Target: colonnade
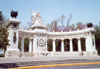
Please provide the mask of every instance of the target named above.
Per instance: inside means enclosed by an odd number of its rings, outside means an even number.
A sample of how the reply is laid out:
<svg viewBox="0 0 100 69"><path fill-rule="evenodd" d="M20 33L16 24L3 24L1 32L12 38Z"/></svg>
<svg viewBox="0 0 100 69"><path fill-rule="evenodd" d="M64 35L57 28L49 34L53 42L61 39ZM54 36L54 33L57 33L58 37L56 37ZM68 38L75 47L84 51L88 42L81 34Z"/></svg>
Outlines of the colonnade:
<svg viewBox="0 0 100 69"><path fill-rule="evenodd" d="M34 49L33 48L34 44L33 46L34 43L34 40L33 39L29 39L29 52L33 52ZM70 52L73 52L73 40L72 42L73 38L69 38L70 42ZM82 51L81 46L81 42L80 38L77 38L78 42L78 50L79 52ZM61 39L61 52L64 52L64 39ZM21 45L21 51L25 52L24 51L24 38L22 38ZM52 39L53 41L53 52L56 52L56 47L55 40L57 39ZM85 38L86 45L86 51L90 51L87 49L88 47L88 45L87 38ZM97 50L95 48L95 38L94 41L93 50ZM46 46L46 48L47 48L47 47Z"/></svg>
<svg viewBox="0 0 100 69"><path fill-rule="evenodd" d="M73 52L73 47L72 38L69 38L70 42L70 52ZM61 39L61 52L64 52L64 39ZM81 48L81 42L79 37L78 39L78 51L82 51ZM53 39L53 52L56 52L56 47L55 40L57 39Z"/></svg>
<svg viewBox="0 0 100 69"><path fill-rule="evenodd" d="M32 43L33 45L32 41L34 40L30 39L29 40L29 52L32 52L32 45L33 47ZM73 47L72 38L69 38L70 42L70 52L73 52ZM64 52L64 39L61 39L61 52ZM78 38L78 51L83 51L81 49L81 45L80 38ZM24 38L22 38L21 43L21 51L24 51ZM56 52L56 47L55 40L57 39L53 39L53 52Z"/></svg>
<svg viewBox="0 0 100 69"><path fill-rule="evenodd" d="M34 40L30 39L29 40L29 52L32 52L32 47L33 49L32 45L33 47L32 43L33 45L32 41ZM21 51L25 52L24 51L24 38L25 37L21 38Z"/></svg>

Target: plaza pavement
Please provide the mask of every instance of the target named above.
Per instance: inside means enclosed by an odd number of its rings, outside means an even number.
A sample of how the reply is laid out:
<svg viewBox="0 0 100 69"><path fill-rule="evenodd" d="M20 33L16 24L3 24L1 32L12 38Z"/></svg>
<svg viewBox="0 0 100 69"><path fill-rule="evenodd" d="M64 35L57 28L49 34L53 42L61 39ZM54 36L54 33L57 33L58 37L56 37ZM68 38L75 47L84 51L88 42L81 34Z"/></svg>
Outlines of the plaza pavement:
<svg viewBox="0 0 100 69"><path fill-rule="evenodd" d="M71 64L72 65L76 65L76 64L73 63L77 63L77 65L78 65L83 64L84 66L84 62L86 64L92 64L90 63L95 64L100 64L100 56L46 56L48 57L44 56L40 56L42 57L23 57L13 58L15 57L11 58L4 58L6 57L0 58L0 68L15 68L16 69L16 67L21 67L22 69L27 68L25 69L30 68L37 68L44 67L61 66L66 65L64 66L69 65Z"/></svg>
<svg viewBox="0 0 100 69"><path fill-rule="evenodd" d="M9 58L4 58L6 57L0 58L0 64L5 63L13 63L26 62L40 61L60 61L64 60L69 61L79 61L84 60L82 61L87 60L88 60L92 61L90 60L95 61L99 61L100 63L100 56L46 56L48 57L44 56L39 56L41 57L21 57L15 58L17 57Z"/></svg>

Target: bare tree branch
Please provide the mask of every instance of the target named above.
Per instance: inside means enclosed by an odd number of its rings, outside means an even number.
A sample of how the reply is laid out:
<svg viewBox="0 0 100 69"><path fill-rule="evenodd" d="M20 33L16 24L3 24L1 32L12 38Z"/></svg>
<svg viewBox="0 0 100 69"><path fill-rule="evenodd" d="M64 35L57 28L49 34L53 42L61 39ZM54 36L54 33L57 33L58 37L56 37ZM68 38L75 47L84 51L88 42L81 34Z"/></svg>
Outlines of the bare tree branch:
<svg viewBox="0 0 100 69"><path fill-rule="evenodd" d="M69 23L72 17L72 13L71 15L70 13L69 18L67 22L67 28L69 25Z"/></svg>
<svg viewBox="0 0 100 69"><path fill-rule="evenodd" d="M65 16L63 15L59 18L61 25L62 23L63 28L64 26L64 24L63 24Z"/></svg>

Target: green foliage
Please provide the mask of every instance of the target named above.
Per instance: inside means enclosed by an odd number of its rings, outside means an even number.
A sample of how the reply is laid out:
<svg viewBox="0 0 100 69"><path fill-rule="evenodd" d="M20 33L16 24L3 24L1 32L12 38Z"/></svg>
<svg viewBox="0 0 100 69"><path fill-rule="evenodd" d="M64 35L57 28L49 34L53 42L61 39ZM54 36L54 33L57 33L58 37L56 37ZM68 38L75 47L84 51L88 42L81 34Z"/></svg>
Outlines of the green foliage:
<svg viewBox="0 0 100 69"><path fill-rule="evenodd" d="M82 22L78 22L77 24L76 22L76 29L82 29Z"/></svg>
<svg viewBox="0 0 100 69"><path fill-rule="evenodd" d="M99 55L100 53L100 26L96 26L95 29L95 38L96 48L98 52Z"/></svg>
<svg viewBox="0 0 100 69"><path fill-rule="evenodd" d="M78 51L78 40L74 38L72 41L73 41L73 51Z"/></svg>
<svg viewBox="0 0 100 69"><path fill-rule="evenodd" d="M1 11L0 12L0 26L5 27L6 29L8 19L5 18L7 17L3 17L3 15Z"/></svg>
<svg viewBox="0 0 100 69"><path fill-rule="evenodd" d="M52 39L48 39L47 41L48 51L53 51L53 44Z"/></svg>
<svg viewBox="0 0 100 69"><path fill-rule="evenodd" d="M86 47L85 38L81 38L81 47L82 51L86 51Z"/></svg>
<svg viewBox="0 0 100 69"><path fill-rule="evenodd" d="M29 51L29 40L30 39L26 38L24 40L24 51L27 52Z"/></svg>
<svg viewBox="0 0 100 69"><path fill-rule="evenodd" d="M65 39L64 42L64 50L66 51L70 51L70 43L69 39Z"/></svg>
<svg viewBox="0 0 100 69"><path fill-rule="evenodd" d="M2 48L6 50L6 46L10 44L8 43L9 41L7 37L8 37L7 32L8 31L4 28L0 26L0 48Z"/></svg>
<svg viewBox="0 0 100 69"><path fill-rule="evenodd" d="M27 52L29 51L29 40L30 39L26 38L24 40L24 51ZM19 40L18 47L20 51L21 49L21 40L23 39L19 38Z"/></svg>
<svg viewBox="0 0 100 69"><path fill-rule="evenodd" d="M0 48L4 48L2 49L6 50L6 46L11 44L7 43L9 42L8 38L6 37L8 37L7 32L5 25L7 20L6 20L4 16L3 18L3 15L1 11L0 12Z"/></svg>
<svg viewBox="0 0 100 69"><path fill-rule="evenodd" d="M19 38L18 47L21 52L21 38Z"/></svg>
<svg viewBox="0 0 100 69"><path fill-rule="evenodd" d="M56 45L56 51L61 51L61 40L60 39L56 39L55 43Z"/></svg>
<svg viewBox="0 0 100 69"><path fill-rule="evenodd" d="M1 11L0 12L0 26L2 26L3 20L3 15Z"/></svg>
<svg viewBox="0 0 100 69"><path fill-rule="evenodd" d="M69 26L73 29L75 29L75 25L73 24Z"/></svg>

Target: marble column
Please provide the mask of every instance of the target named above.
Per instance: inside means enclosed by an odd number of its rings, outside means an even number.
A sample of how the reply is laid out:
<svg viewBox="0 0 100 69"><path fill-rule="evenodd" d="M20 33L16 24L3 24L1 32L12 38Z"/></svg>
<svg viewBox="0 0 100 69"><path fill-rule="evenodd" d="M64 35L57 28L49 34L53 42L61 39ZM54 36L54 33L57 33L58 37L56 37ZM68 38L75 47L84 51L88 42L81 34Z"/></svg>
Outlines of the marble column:
<svg viewBox="0 0 100 69"><path fill-rule="evenodd" d="M32 52L32 39L30 39L29 42L29 52Z"/></svg>
<svg viewBox="0 0 100 69"><path fill-rule="evenodd" d="M32 43L33 45L32 44L33 49L33 53L35 51L34 48L34 38Z"/></svg>
<svg viewBox="0 0 100 69"><path fill-rule="evenodd" d="M86 48L86 51L88 51L87 47L88 45L87 41L88 41L86 37L85 38L85 42L86 46L85 44Z"/></svg>
<svg viewBox="0 0 100 69"><path fill-rule="evenodd" d="M70 38L70 52L73 52L73 47L72 38Z"/></svg>
<svg viewBox="0 0 100 69"><path fill-rule="evenodd" d="M64 52L64 39L61 39L61 52Z"/></svg>
<svg viewBox="0 0 100 69"><path fill-rule="evenodd" d="M78 40L78 51L81 51L81 42L79 37Z"/></svg>
<svg viewBox="0 0 100 69"><path fill-rule="evenodd" d="M55 40L54 38L53 41L53 52L56 52Z"/></svg>
<svg viewBox="0 0 100 69"><path fill-rule="evenodd" d="M21 57L24 57L24 38L22 38L21 45Z"/></svg>
<svg viewBox="0 0 100 69"><path fill-rule="evenodd" d="M95 38L94 36L93 40L94 38L94 50L96 50Z"/></svg>
<svg viewBox="0 0 100 69"><path fill-rule="evenodd" d="M24 53L24 38L22 38L21 45L21 53L23 51Z"/></svg>
<svg viewBox="0 0 100 69"><path fill-rule="evenodd" d="M46 43L46 51L48 51L47 43L48 41L49 40L45 39Z"/></svg>

